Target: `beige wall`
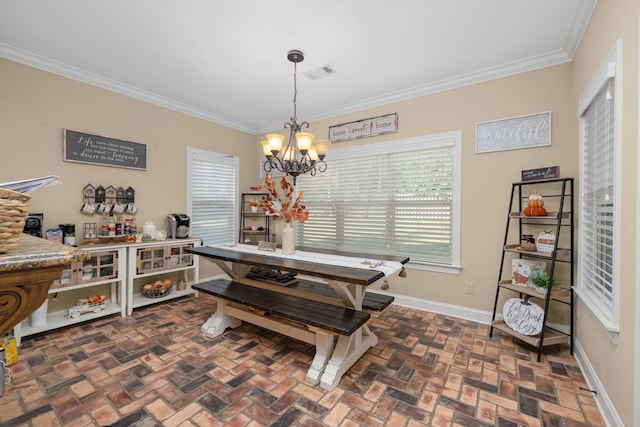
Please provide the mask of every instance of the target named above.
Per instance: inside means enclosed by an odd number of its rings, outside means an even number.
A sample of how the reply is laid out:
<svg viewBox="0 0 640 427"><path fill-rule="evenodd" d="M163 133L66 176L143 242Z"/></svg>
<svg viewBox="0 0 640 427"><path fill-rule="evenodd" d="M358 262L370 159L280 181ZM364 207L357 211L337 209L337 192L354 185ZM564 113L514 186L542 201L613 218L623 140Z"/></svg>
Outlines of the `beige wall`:
<svg viewBox="0 0 640 427"><path fill-rule="evenodd" d="M618 209L622 217L621 249L620 253L621 271L619 282L621 287L620 300L620 335L616 344L604 332L602 327L581 304L577 304L577 333L578 339L622 420L627 427L633 425L633 409L640 397L634 396L633 383L635 377L640 374L637 370L639 362L634 360L634 338L638 324L634 318L636 273L636 203L637 196L638 88L638 21L640 14L640 3L636 0L600 1L598 5L578 52L572 64L574 78L572 103L576 106L580 96L602 63L618 38L623 42L622 55L622 176L621 194L622 204Z"/></svg>
<svg viewBox="0 0 640 427"><path fill-rule="evenodd" d="M167 214L173 212L186 212L186 184L187 146L238 156L242 170L258 170L258 154L254 148L253 136L219 125L178 113L124 96L6 60L0 59L0 158L0 182L57 174L65 184L38 190L30 202L30 212L45 212L45 228L56 228L61 223L76 223L76 231L81 231L84 222L101 222L97 215L88 217L79 213L83 187L89 183L93 185L133 187L136 191L136 202L139 209L135 218L139 226L150 219L161 228L165 228ZM63 162L63 132L65 128L147 144L148 170L144 171L67 162ZM255 177L243 174L240 179L240 188L247 188L255 182Z"/></svg>
<svg viewBox="0 0 640 427"><path fill-rule="evenodd" d="M486 311L492 311L511 188L511 183L519 181L521 170L549 166L560 165L561 176L574 177L577 173L577 138L571 90L571 64L561 65L471 86L319 122L312 123L312 131L319 135L326 134L326 129L332 125L394 112L398 113L399 133L334 144L332 149L404 138L458 130L462 131L462 165L461 272L457 275L411 270L408 279L394 279L391 284L391 291L398 294ZM552 111L552 146L546 147L475 154L475 123L534 113ZM474 294L465 294L465 282L473 282Z"/></svg>
<svg viewBox="0 0 640 427"><path fill-rule="evenodd" d="M458 130L462 131L462 271L457 275L411 270L407 279L393 278L390 290L396 294L486 312L492 310L511 183L519 180L521 170L546 166L559 165L562 177L578 177L577 99L617 37L624 37L625 109L624 141L624 194L629 206L623 206L625 229L623 245L623 328L618 345L611 343L585 310L581 308L577 336L626 424L631 426L633 393L633 285L635 281L635 171L637 122L637 29L638 7L635 0L621 2L601 1L576 61L501 79L312 123L310 131L318 135L326 135L328 126L393 112L398 112L399 133L336 144L336 148ZM0 182L52 174L59 175L65 184L36 192L31 203L31 211L45 211L45 227L52 227L62 222L76 223L79 228L88 219L78 213L82 188L86 183L134 187L140 211L137 216L139 224L148 219L163 225L165 213L186 210L186 146L239 156L241 160L241 190L257 182L258 142L263 137L250 135L15 63L0 59L0 148ZM62 162L62 131L64 127L148 144L148 172ZM545 111L552 111L552 146L481 154L475 154L475 123ZM474 295L465 294L465 282L473 282ZM204 277L216 270L204 268ZM554 313L554 317L566 320L562 313Z"/></svg>

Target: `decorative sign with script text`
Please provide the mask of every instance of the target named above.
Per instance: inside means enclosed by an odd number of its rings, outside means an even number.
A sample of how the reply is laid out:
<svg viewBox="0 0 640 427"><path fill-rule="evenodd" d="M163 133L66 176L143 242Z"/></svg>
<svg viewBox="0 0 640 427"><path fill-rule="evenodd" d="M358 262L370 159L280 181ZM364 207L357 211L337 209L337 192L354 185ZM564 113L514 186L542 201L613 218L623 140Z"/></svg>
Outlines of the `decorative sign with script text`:
<svg viewBox="0 0 640 427"><path fill-rule="evenodd" d="M544 316L544 310L536 304L517 298L512 298L507 300L503 307L503 317L506 324L515 331L524 335L531 336L537 335L542 331L542 327Z"/></svg>
<svg viewBox="0 0 640 427"><path fill-rule="evenodd" d="M329 139L332 143L368 137L397 132L397 113L394 113L386 115L328 127L329 129Z"/></svg>
<svg viewBox="0 0 640 427"><path fill-rule="evenodd" d="M541 113L486 122L476 123L476 153L483 153L497 151L546 146L551 146L551 111Z"/></svg>
<svg viewBox="0 0 640 427"><path fill-rule="evenodd" d="M143 170L147 170L147 146L144 144L75 131L68 129L64 129L64 161L93 164L108 166Z"/></svg>

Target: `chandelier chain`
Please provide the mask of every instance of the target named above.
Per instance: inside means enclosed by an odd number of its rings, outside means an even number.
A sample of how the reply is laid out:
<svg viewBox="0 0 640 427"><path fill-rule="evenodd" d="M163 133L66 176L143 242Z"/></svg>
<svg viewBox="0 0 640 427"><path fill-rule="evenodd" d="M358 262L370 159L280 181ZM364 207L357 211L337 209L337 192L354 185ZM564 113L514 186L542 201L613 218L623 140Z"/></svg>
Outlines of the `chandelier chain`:
<svg viewBox="0 0 640 427"><path fill-rule="evenodd" d="M295 124L297 121L297 63L294 62L294 87L293 108L293 115L292 119Z"/></svg>

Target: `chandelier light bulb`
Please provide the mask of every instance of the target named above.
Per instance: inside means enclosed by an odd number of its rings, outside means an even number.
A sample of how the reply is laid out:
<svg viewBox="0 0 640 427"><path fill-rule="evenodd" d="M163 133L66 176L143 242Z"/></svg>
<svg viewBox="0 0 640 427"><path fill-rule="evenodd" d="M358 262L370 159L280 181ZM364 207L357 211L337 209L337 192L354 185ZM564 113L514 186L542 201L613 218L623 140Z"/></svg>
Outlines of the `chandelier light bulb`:
<svg viewBox="0 0 640 427"><path fill-rule="evenodd" d="M312 162L314 162L318 160L318 155L317 150L315 146L311 146L308 151L307 154L309 158Z"/></svg>
<svg viewBox="0 0 640 427"><path fill-rule="evenodd" d="M312 144L314 137L311 133L302 132L298 132L296 135L297 146L299 151L304 155L308 151Z"/></svg>
<svg viewBox="0 0 640 427"><path fill-rule="evenodd" d="M330 146L330 141L326 140L316 140L316 143L315 143L318 156L322 160L327 153L328 153Z"/></svg>
<svg viewBox="0 0 640 427"><path fill-rule="evenodd" d="M261 142L263 150L263 154L267 157L272 157L273 155L272 151L271 153L271 148L268 140L263 140Z"/></svg>
<svg viewBox="0 0 640 427"><path fill-rule="evenodd" d="M282 145L285 137L283 135L277 134L267 134L266 136L270 147L270 151L275 154L281 151Z"/></svg>
<svg viewBox="0 0 640 427"><path fill-rule="evenodd" d="M283 160L289 162L295 160L295 148L291 147L287 147L283 153Z"/></svg>

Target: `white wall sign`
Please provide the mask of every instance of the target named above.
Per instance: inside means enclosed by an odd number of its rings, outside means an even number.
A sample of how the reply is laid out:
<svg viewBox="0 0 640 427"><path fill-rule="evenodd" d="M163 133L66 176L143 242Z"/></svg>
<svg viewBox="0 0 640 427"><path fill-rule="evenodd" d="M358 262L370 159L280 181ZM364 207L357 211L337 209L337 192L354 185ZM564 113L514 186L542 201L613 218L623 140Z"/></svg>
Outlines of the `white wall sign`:
<svg viewBox="0 0 640 427"><path fill-rule="evenodd" d="M524 335L531 336L537 335L542 331L542 327L544 315L544 310L536 304L517 298L512 298L507 300L503 307L503 319L508 326L515 331Z"/></svg>
<svg viewBox="0 0 640 427"><path fill-rule="evenodd" d="M535 114L479 123L476 123L476 153L483 153L497 151L546 146L551 146L551 111Z"/></svg>
<svg viewBox="0 0 640 427"><path fill-rule="evenodd" d="M397 132L397 113L394 113L386 115L328 127L329 128L329 139L332 143L367 137Z"/></svg>

